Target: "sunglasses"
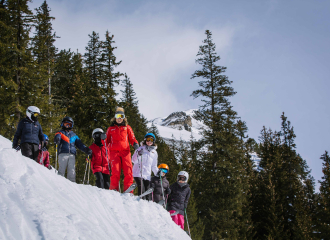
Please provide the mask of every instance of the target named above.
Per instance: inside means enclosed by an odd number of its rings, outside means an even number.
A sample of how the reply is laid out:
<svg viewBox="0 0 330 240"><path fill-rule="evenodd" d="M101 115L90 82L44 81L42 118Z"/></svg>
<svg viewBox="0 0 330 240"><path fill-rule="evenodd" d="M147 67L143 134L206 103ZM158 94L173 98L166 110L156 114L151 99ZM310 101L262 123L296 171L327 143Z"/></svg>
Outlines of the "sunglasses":
<svg viewBox="0 0 330 240"><path fill-rule="evenodd" d="M178 180L186 181L186 177L184 176L180 176L179 175Z"/></svg>
<svg viewBox="0 0 330 240"><path fill-rule="evenodd" d="M165 174L168 173L168 169L161 168L160 171L164 172Z"/></svg>
<svg viewBox="0 0 330 240"><path fill-rule="evenodd" d="M125 115L123 114L115 114L115 118L124 119L125 117Z"/></svg>
<svg viewBox="0 0 330 240"><path fill-rule="evenodd" d="M146 138L147 143L148 141L153 142L155 140L152 138Z"/></svg>

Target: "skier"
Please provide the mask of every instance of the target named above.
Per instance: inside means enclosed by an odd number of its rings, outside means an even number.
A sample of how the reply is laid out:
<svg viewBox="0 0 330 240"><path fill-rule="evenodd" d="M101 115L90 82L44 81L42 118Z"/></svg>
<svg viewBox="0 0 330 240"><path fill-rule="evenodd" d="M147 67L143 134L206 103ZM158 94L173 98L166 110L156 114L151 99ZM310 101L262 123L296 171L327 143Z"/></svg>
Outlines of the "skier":
<svg viewBox="0 0 330 240"><path fill-rule="evenodd" d="M156 175L151 178L151 187L155 188L154 189L152 196L153 194L153 201L157 203L162 200L164 200L165 201L167 195L168 196L171 192L170 185L168 179L167 181L166 176L167 172L168 174L169 168L167 164L160 164L158 167L159 170ZM165 198L165 199L163 199L163 195Z"/></svg>
<svg viewBox="0 0 330 240"><path fill-rule="evenodd" d="M144 140L141 144L141 146L137 149L133 155L132 159L133 165L134 163L133 170L133 175L134 179L138 186L138 194L141 194L148 189L149 189L149 185L151 177L151 170L156 175L158 171L157 165L158 161L157 147L155 143L156 138L153 133L147 133L144 138ZM148 201L149 200L147 196ZM144 191L143 190L144 187Z"/></svg>
<svg viewBox="0 0 330 240"><path fill-rule="evenodd" d="M124 191L129 188L131 184L133 184L132 166L130 148L129 143L133 146L135 150L139 148L138 142L135 138L132 128L128 125L127 118L125 118L124 109L119 107L117 107L115 114L115 118L111 119L110 126L107 130L107 137L106 142L109 147L110 153L110 162L111 166L112 174L110 182L110 190L119 190L119 185L121 169L123 169L124 175ZM133 191L130 192L133 193Z"/></svg>
<svg viewBox="0 0 330 240"><path fill-rule="evenodd" d="M101 129L101 128L97 128L93 130L92 135L94 142L90 147L92 151L91 164L92 171L96 178L96 186L103 189L109 189L110 187L110 181L109 164L108 159L110 158L106 155L110 152L106 149L104 140L101 139L101 134L105 132Z"/></svg>
<svg viewBox="0 0 330 240"><path fill-rule="evenodd" d="M21 149L22 155L32 159L36 161L38 160L39 146L40 142L43 148L44 140L44 135L42 131L42 127L38 121L38 116L40 115L40 111L38 107L34 106L29 106L26 111L26 118L22 119L19 123L13 141L13 148L17 150ZM20 138L20 146L18 142Z"/></svg>
<svg viewBox="0 0 330 240"><path fill-rule="evenodd" d="M61 123L62 130L61 130L55 134L54 142L58 145L59 153L58 158L59 164L58 175L64 176L67 167L68 168L67 173L67 177L70 181L75 182L76 180L75 164L76 146L82 151L86 153L88 156L92 156L92 150L85 146L80 139L72 130L74 123L73 119L70 117L64 117Z"/></svg>
<svg viewBox="0 0 330 240"><path fill-rule="evenodd" d="M189 199L191 192L191 190L188 183L187 183L189 176L189 174L185 171L180 171L178 174L177 178L177 182L176 182L170 186L171 192L171 194L169 198L167 210L171 213L169 214L175 213L176 211L180 212L178 214L171 216L173 221L183 229L184 229L184 216L185 210L187 207Z"/></svg>
<svg viewBox="0 0 330 240"><path fill-rule="evenodd" d="M48 136L45 133L44 136L44 140L45 138L44 145L43 149L41 145L39 145L39 149L38 160L37 162L42 165L43 165L49 169L51 169L50 161L49 157L49 153L47 149L48 144L49 140Z"/></svg>

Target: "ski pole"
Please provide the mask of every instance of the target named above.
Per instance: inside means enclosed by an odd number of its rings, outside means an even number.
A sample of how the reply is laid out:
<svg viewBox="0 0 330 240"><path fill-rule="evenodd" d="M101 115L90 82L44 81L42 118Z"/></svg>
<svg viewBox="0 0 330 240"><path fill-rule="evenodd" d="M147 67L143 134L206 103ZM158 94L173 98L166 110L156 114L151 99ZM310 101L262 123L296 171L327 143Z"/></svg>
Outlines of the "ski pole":
<svg viewBox="0 0 330 240"><path fill-rule="evenodd" d="M89 165L88 172L88 177L87 184L89 184L89 180L90 170L90 164L89 155L88 157L88 161Z"/></svg>
<svg viewBox="0 0 330 240"><path fill-rule="evenodd" d="M58 147L58 146L56 143L56 153L55 166L56 171L57 169L57 159L58 155L57 157L58 154L57 153L58 149L57 151Z"/></svg>
<svg viewBox="0 0 330 240"><path fill-rule="evenodd" d="M86 166L84 175L83 184L85 183L86 174L87 170L88 163L88 159L86 157Z"/></svg>
<svg viewBox="0 0 330 240"><path fill-rule="evenodd" d="M164 191L162 181L162 177L161 176L162 172L161 170L159 174L160 176L161 186L162 190L163 200L165 200L164 193Z"/></svg>
<svg viewBox="0 0 330 240"><path fill-rule="evenodd" d="M140 167L141 177L141 184L140 182L141 186L141 195L143 192L143 187L142 174L142 154L141 156L141 163Z"/></svg>
<svg viewBox="0 0 330 240"><path fill-rule="evenodd" d="M185 214L188 228L189 235L191 238L191 235L189 225L188 219L186 211L186 207L184 210L185 210Z"/></svg>

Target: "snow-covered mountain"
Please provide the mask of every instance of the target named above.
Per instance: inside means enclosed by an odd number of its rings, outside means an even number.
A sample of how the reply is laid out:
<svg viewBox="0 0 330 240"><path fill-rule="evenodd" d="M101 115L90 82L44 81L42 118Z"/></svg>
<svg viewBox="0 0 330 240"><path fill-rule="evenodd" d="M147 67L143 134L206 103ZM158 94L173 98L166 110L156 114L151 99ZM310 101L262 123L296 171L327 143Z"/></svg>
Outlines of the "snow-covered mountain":
<svg viewBox="0 0 330 240"><path fill-rule="evenodd" d="M198 121L193 117L195 109L190 109L185 111L174 112L167 116L154 119L148 122L148 127L150 127L153 123L157 128L161 137L167 142L174 138L177 141L182 140L188 143L193 135L194 140L199 140L202 136L200 130L206 127L202 122ZM259 165L260 159L257 154L255 152L251 153L250 152L251 158L255 163L257 169Z"/></svg>
<svg viewBox="0 0 330 240"><path fill-rule="evenodd" d="M167 141L173 138L177 140L182 140L188 142L191 138L192 135L196 141L201 138L200 131L201 128L205 127L203 123L200 122L193 118L194 112L197 109L191 109L184 111L174 112L167 116L163 118L157 118L150 121L148 127L151 127L152 123L156 126L158 130L161 137Z"/></svg>
<svg viewBox="0 0 330 240"><path fill-rule="evenodd" d="M12 149L10 141L1 136L0 138L0 239L12 240L21 239L84 239L88 240L107 239L117 240L122 239L190 239L188 235L178 226L173 222L168 212L158 204L138 199L127 194L123 194L113 191L101 189L93 186L73 183L31 160Z"/></svg>

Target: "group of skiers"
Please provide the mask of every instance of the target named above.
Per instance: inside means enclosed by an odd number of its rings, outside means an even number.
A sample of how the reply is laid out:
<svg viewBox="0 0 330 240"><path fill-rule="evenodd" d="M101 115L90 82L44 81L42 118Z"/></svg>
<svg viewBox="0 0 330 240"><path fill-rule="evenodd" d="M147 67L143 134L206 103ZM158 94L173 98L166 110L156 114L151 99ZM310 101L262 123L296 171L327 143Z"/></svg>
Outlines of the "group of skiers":
<svg viewBox="0 0 330 240"><path fill-rule="evenodd" d="M170 185L166 178L169 168L167 164L162 164L158 165L158 156L157 151L156 138L153 133L146 133L140 147L132 129L128 124L123 108L117 107L115 112L115 116L110 122L110 126L105 134L101 128L94 129L92 133L93 143L90 147L85 146L80 139L72 130L74 125L74 120L70 117L63 118L61 125L62 129L55 134L54 142L58 151L58 164L59 162L58 174L64 176L67 169L67 177L71 182L76 182L75 163L76 147L87 154L91 164L91 168L96 178L96 186L101 188L120 191L120 175L122 169L124 174L124 187L123 192L128 191L133 195L134 188L130 191L133 185L134 179L138 187L138 196L149 190L153 189L150 194L146 195L144 199L158 203L162 203L170 213L174 222L184 229L184 217L191 192L188 182L189 174L184 171L179 172L176 182ZM22 155L32 159L50 169L49 154L47 148L49 140L47 135L43 134L41 126L38 121L40 111L38 107L31 106L26 109L26 117L19 122L13 141L13 148L17 150L21 150ZM134 147L135 151L131 159L130 144ZM151 178L151 172L155 174ZM20 146L18 143L20 138Z"/></svg>

